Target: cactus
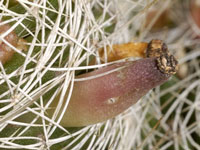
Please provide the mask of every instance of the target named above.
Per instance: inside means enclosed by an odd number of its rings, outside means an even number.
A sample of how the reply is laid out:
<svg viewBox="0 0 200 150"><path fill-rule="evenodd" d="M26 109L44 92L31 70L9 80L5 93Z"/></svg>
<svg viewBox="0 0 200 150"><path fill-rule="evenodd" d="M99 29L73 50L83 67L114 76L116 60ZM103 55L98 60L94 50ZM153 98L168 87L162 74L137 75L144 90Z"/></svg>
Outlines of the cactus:
<svg viewBox="0 0 200 150"><path fill-rule="evenodd" d="M143 0L139 1L119 0L65 0L61 1L55 0L42 1L32 0L21 0L15 1L7 0L0 2L1 17L0 22L0 125L0 149L42 149L101 150L114 149L118 150L147 149L200 149L199 102L199 61L199 47L198 28L191 20L194 15L189 0L183 2L178 0L172 1ZM163 14L167 20L160 23ZM175 57L179 60L179 69L177 70L177 63ZM162 39L149 42L153 39ZM165 41L166 45L161 42L161 40ZM156 51L148 51L156 48ZM154 28L156 24L160 25ZM130 52L133 48L134 52Z"/></svg>

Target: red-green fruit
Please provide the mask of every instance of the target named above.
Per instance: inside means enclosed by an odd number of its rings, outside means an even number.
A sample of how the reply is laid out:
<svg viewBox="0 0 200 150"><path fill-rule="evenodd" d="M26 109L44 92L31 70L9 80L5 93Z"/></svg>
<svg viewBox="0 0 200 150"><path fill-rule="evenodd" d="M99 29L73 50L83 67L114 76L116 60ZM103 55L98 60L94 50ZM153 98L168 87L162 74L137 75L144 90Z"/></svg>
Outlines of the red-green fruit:
<svg viewBox="0 0 200 150"><path fill-rule="evenodd" d="M116 71L111 73L94 79L90 79L85 81L75 82L73 92L68 106L64 116L62 119L61 124L64 126L70 126L75 127L80 126L84 126L104 121L114 117L122 112L134 104L150 90L155 87L165 82L170 76L160 72L157 66L156 58L146 58L135 61L130 62L126 62L105 67L89 73L79 76L79 78L95 76L112 70L120 67L124 67ZM59 99L59 95L54 101L51 107L56 107ZM52 114L53 109L48 113ZM67 100L67 93L65 98Z"/></svg>

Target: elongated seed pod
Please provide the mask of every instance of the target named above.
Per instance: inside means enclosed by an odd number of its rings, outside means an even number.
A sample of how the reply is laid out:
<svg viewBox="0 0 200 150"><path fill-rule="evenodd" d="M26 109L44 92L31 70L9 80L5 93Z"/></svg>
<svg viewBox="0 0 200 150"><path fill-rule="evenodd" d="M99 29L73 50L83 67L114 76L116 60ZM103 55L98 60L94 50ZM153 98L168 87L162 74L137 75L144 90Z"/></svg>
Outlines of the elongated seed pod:
<svg viewBox="0 0 200 150"><path fill-rule="evenodd" d="M84 81L76 82L74 87L72 96L69 105L61 122L62 126L71 126L75 127L80 126L84 126L104 121L117 115L125 110L135 103L151 89L161 84L167 80L171 76L161 72L159 69L155 58L147 58L145 59L141 59L137 61L130 62L126 62L115 65L105 67L89 73L80 76L83 77L88 77L100 74L119 67L125 67L116 72L111 73L101 77ZM56 106L56 103L58 103L59 95L58 99L53 102L55 103L51 106Z"/></svg>
<svg viewBox="0 0 200 150"><path fill-rule="evenodd" d="M146 54L146 58L135 61L129 62L125 62L105 67L89 73L83 74L77 78L92 77L112 70L121 67L121 69L106 75L79 82L75 82L74 87L70 101L67 109L61 121L61 125L68 127L73 127L84 126L104 121L114 117L122 112L134 104L151 89L165 82L171 75L176 73L178 63L174 56L170 54L166 45L163 41L154 39L148 45L144 43L141 44L148 48L142 55ZM53 102L51 107L56 107L60 96L59 94L58 96ZM51 109L48 113L52 116L53 110L55 109ZM114 58L120 58L125 56L120 54L120 55ZM67 99L68 94L66 94L64 99ZM130 54L128 49L126 54ZM120 47L116 47L115 51ZM109 55L111 59L113 55ZM144 51L144 46L141 50Z"/></svg>

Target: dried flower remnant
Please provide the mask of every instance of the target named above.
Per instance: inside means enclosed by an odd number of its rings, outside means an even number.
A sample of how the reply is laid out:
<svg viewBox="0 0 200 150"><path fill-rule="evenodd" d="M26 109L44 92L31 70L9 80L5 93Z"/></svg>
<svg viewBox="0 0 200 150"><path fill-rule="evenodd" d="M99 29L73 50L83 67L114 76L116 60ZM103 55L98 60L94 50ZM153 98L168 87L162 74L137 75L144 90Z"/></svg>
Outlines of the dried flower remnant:
<svg viewBox="0 0 200 150"><path fill-rule="evenodd" d="M161 43L160 47L154 47L160 45L154 45L156 41L151 41L148 46L146 53L148 58L141 59L136 61L130 61L112 65L87 73L77 77L78 78L86 78L91 77L119 68L119 70L113 72L102 76L82 81L75 82L74 87L70 101L67 109L60 123L64 126L73 127L84 126L104 121L114 117L122 112L127 109L134 104L150 90L155 87L167 81L170 76L175 73L177 61L168 52L166 45ZM51 107L56 107L60 96L58 96L54 101ZM53 111L50 109L48 113L52 115ZM65 99L67 99L68 94L66 94ZM158 50L161 53L157 53Z"/></svg>
<svg viewBox="0 0 200 150"><path fill-rule="evenodd" d="M146 57L155 58L156 58L158 69L159 67L160 71L166 74L175 74L177 72L178 68L178 62L174 56L170 54L168 50L167 45L160 40L154 39L156 40L153 40L149 43L147 48L146 51Z"/></svg>
<svg viewBox="0 0 200 150"><path fill-rule="evenodd" d="M4 37L2 38L14 47L21 49L27 50L26 49L25 40L19 38L13 30L12 32L11 32L7 35ZM12 57L14 53L13 49L6 43L4 42L0 39L0 62L4 64L5 63L12 58ZM10 26L7 24L3 25L0 25L0 35L2 36L6 31L10 29Z"/></svg>

